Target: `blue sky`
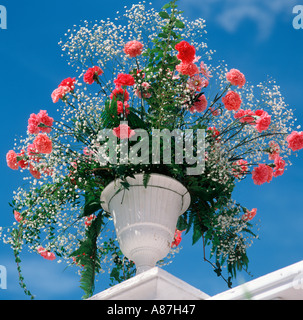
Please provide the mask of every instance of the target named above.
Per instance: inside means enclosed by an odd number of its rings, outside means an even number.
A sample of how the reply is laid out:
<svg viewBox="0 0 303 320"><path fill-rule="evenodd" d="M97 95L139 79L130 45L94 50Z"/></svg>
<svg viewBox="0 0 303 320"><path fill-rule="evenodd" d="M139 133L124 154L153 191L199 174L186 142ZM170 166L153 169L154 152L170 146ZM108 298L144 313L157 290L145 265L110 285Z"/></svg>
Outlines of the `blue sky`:
<svg viewBox="0 0 303 320"><path fill-rule="evenodd" d="M54 107L49 95L62 79L74 75L73 71L61 56L61 50L58 43L68 29L82 20L94 21L112 17L116 11L123 11L124 5L130 5L132 1L117 0L113 2L94 0L81 1L71 0L46 2L42 1L0 0L0 4L7 8L7 30L0 30L0 105L2 117L1 130L1 140L0 226L9 225L13 222L12 213L8 204L12 197L12 193L22 182L22 174L11 170L6 166L5 155L13 146L15 137L25 134L28 116L43 109L51 111ZM303 29L295 30L292 25L293 16L292 12L293 6L301 2L294 0L202 0L179 0L180 8L185 11L184 15L192 19L202 17L206 20L208 32L207 36L209 47L216 50L218 59L224 59L228 65L242 71L248 81L256 84L267 79L267 74L276 79L287 102L295 111L299 124L303 124L303 104L301 96L303 87ZM256 187L250 178L240 184L234 193L234 198L249 208L258 208L256 219L260 219L260 237L248 251L250 262L250 271L254 278L261 276L301 260L303 256L303 242L302 238L303 224L303 151L296 157L292 157L293 166L289 167L286 173L269 184ZM24 276L29 289L40 299L80 299L82 295L75 269L66 271L64 265L44 260L39 256L25 253L21 256ZM203 255L201 243L191 246L190 235L183 237L182 249L171 265L165 268L169 272L210 295L218 293L227 289L224 281L216 276L209 265L203 261ZM26 299L18 284L18 277L11 248L0 243L0 264L7 268L7 290L0 289L0 299ZM107 284L100 278L96 287L96 293L106 288ZM244 273L239 276L238 283L254 279ZM155 0L152 5L158 10L167 2Z"/></svg>

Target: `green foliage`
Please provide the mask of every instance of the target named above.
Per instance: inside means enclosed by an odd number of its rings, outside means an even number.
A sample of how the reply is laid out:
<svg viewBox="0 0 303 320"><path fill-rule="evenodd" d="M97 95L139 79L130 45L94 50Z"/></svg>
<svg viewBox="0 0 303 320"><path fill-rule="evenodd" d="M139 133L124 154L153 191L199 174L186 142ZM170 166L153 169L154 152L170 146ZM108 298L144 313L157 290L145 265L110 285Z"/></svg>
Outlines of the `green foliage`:
<svg viewBox="0 0 303 320"><path fill-rule="evenodd" d="M148 173L144 173L143 180L143 184L146 189L148 184L148 183L150 179L150 174Z"/></svg>
<svg viewBox="0 0 303 320"><path fill-rule="evenodd" d="M169 21L170 17L169 14L167 12L163 11L161 12L159 12L159 16L164 19L168 19Z"/></svg>
<svg viewBox="0 0 303 320"><path fill-rule="evenodd" d="M75 257L77 263L83 266L81 273L80 286L84 291L85 295L81 298L86 299L93 295L94 290L95 276L100 270L100 258L98 252L97 243L97 239L100 233L103 222L103 216L100 212L97 217L93 221L91 225L87 228L86 233L86 240L79 240L79 248L71 254L71 257Z"/></svg>
<svg viewBox="0 0 303 320"><path fill-rule="evenodd" d="M100 193L95 194L87 193L89 194L85 194L85 202L84 206L83 211L79 218L81 218L85 216L88 216L95 213L96 211L101 210L100 197Z"/></svg>

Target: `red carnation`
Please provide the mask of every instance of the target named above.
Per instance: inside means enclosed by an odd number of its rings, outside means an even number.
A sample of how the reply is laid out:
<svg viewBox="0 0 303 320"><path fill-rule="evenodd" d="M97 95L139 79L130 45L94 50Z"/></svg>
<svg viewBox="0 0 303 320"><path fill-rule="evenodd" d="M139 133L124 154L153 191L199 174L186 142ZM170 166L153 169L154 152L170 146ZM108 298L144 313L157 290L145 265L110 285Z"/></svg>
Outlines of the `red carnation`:
<svg viewBox="0 0 303 320"><path fill-rule="evenodd" d="M65 87L69 87L70 91L72 91L76 88L75 87L76 78L72 78L70 77L65 79L60 83L59 87L61 86Z"/></svg>
<svg viewBox="0 0 303 320"><path fill-rule="evenodd" d="M179 52L177 56L177 58L183 62L184 63L188 63L186 64L192 63L195 58L195 54L196 52L195 47L191 45L187 42L183 40L180 43L176 44L175 49Z"/></svg>
<svg viewBox="0 0 303 320"><path fill-rule="evenodd" d="M28 162L25 155L25 150L22 149L20 153L18 154L17 155L18 158L17 159L19 158L20 160L19 159L18 164L22 169L26 169L28 166Z"/></svg>
<svg viewBox="0 0 303 320"><path fill-rule="evenodd" d="M127 116L130 112L129 107L129 105L126 100L124 103L121 101L117 101L117 113L119 114L123 114L124 112Z"/></svg>
<svg viewBox="0 0 303 320"><path fill-rule="evenodd" d="M130 128L127 124L120 124L119 126L113 129L113 134L117 137L121 139L124 139L132 137L135 133L135 131Z"/></svg>
<svg viewBox="0 0 303 320"><path fill-rule="evenodd" d="M181 234L182 236L182 232L185 230L181 231L176 229L175 232L174 238L172 244L171 243L171 248L176 248L180 243L182 239Z"/></svg>
<svg viewBox="0 0 303 320"><path fill-rule="evenodd" d="M273 174L274 176L275 177L283 175L285 168L286 163L280 155L276 155L275 159L274 160L275 167L274 170Z"/></svg>
<svg viewBox="0 0 303 320"><path fill-rule="evenodd" d="M98 76L103 74L103 70L99 67L98 66L94 66L94 67L88 69L84 75L83 78L85 83L91 84L96 80Z"/></svg>
<svg viewBox="0 0 303 320"><path fill-rule="evenodd" d="M257 212L257 208L253 208L251 211L247 210L246 211L245 215L244 213L242 217L242 218L244 221L248 221L252 220L255 216Z"/></svg>
<svg viewBox="0 0 303 320"><path fill-rule="evenodd" d="M114 82L116 86L133 86L135 83L135 81L132 75L128 74L125 74L121 73L119 74L118 74L117 78Z"/></svg>
<svg viewBox="0 0 303 320"><path fill-rule="evenodd" d="M122 88L123 87L117 86L112 92L110 95L110 99L119 99L124 102L129 100L129 94L127 90Z"/></svg>

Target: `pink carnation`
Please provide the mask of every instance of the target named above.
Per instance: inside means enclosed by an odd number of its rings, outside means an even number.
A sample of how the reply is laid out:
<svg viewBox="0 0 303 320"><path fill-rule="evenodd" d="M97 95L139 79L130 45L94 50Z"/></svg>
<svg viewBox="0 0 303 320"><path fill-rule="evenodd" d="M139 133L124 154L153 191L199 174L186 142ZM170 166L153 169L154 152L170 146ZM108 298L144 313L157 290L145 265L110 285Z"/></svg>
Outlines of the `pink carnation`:
<svg viewBox="0 0 303 320"><path fill-rule="evenodd" d="M206 88L207 87L209 83L208 79L206 79L200 76L200 75L196 75L188 79L187 83L188 87L191 91L201 91L202 88Z"/></svg>
<svg viewBox="0 0 303 320"><path fill-rule="evenodd" d="M252 220L255 216L257 212L257 209L255 208L254 207L251 211L247 210L245 214L242 217L242 218L244 221L248 221Z"/></svg>
<svg viewBox="0 0 303 320"><path fill-rule="evenodd" d="M180 243L182 239L182 237L181 236L183 231L180 231L176 229L175 231L174 238L171 245L171 248L176 248Z"/></svg>
<svg viewBox="0 0 303 320"><path fill-rule="evenodd" d="M231 84L235 86L239 86L239 88L242 88L246 81L245 77L239 70L235 69L231 69L230 71L226 73L226 78Z"/></svg>
<svg viewBox="0 0 303 320"><path fill-rule="evenodd" d="M206 110L207 106L207 100L204 94L202 94L198 99L198 100L194 102L193 106L189 109L191 113L199 112L200 113Z"/></svg>
<svg viewBox="0 0 303 320"><path fill-rule="evenodd" d="M259 164L259 166L254 168L254 169L252 172L252 176L253 180L256 185L260 185L266 182L268 182L268 183L272 180L273 174L273 169L269 166L265 164Z"/></svg>
<svg viewBox="0 0 303 320"><path fill-rule="evenodd" d="M113 129L113 134L117 137L121 139L126 139L132 137L135 133L135 131L130 128L127 124L120 124L119 126Z"/></svg>
<svg viewBox="0 0 303 320"><path fill-rule="evenodd" d="M262 110L257 110L255 113L256 116L260 116L259 117L256 121L256 127L257 131L261 133L262 131L267 130L271 122L271 116L269 116L267 112Z"/></svg>
<svg viewBox="0 0 303 320"><path fill-rule="evenodd" d="M286 163L285 160L283 160L281 156L277 155L275 158L274 162L275 166L273 174L274 176L275 177L283 175L285 168Z"/></svg>
<svg viewBox="0 0 303 320"><path fill-rule="evenodd" d="M35 144L29 144L27 148L27 152L29 159L34 161L39 162L40 160L40 158L39 153L37 149L34 145Z"/></svg>
<svg viewBox="0 0 303 320"><path fill-rule="evenodd" d="M184 75L188 75L192 77L193 76L197 74L199 74L199 68L193 63L187 63L181 62L180 64L176 66L176 70L182 74Z"/></svg>
<svg viewBox="0 0 303 320"><path fill-rule="evenodd" d="M94 67L88 69L84 75L83 78L84 82L88 84L92 84L98 77L98 76L103 74L103 70L99 67L98 66L94 66Z"/></svg>
<svg viewBox="0 0 303 320"><path fill-rule="evenodd" d="M31 134L38 134L40 130L41 129L37 126L41 123L40 122L39 116L33 113L30 116L29 120L28 118L28 132Z"/></svg>
<svg viewBox="0 0 303 320"><path fill-rule="evenodd" d="M191 45L187 42L183 40L184 41L182 41L175 45L175 49L179 52L177 56L177 58L183 62L183 63L188 64L192 63L194 61L196 52L195 47Z"/></svg>
<svg viewBox="0 0 303 320"><path fill-rule="evenodd" d="M219 116L221 113L220 109L217 108L217 109L214 107L210 107L209 109L211 112L213 116Z"/></svg>
<svg viewBox="0 0 303 320"><path fill-rule="evenodd" d="M134 40L132 41L127 42L124 48L124 51L128 56L133 58L134 57L141 55L143 48L143 44L138 41Z"/></svg>
<svg viewBox="0 0 303 320"><path fill-rule="evenodd" d="M296 151L299 150L303 148L303 132L300 132L294 131L289 135L287 136L286 140L288 143L288 149L289 147L292 151Z"/></svg>
<svg viewBox="0 0 303 320"><path fill-rule="evenodd" d="M89 156L94 155L94 152L87 147L84 147L83 150L83 154Z"/></svg>
<svg viewBox="0 0 303 320"><path fill-rule="evenodd" d="M70 88L67 86L60 86L52 92L51 96L53 103L56 103L60 100L58 99L63 99L65 95L69 92L70 92Z"/></svg>
<svg viewBox="0 0 303 320"><path fill-rule="evenodd" d="M211 76L212 77L209 70L208 69L207 65L202 61L200 64L200 71L208 80Z"/></svg>
<svg viewBox="0 0 303 320"><path fill-rule="evenodd" d="M17 159L17 155L15 151L11 150L6 154L6 159L8 167L14 170L18 170L19 165L18 164Z"/></svg>
<svg viewBox="0 0 303 320"><path fill-rule="evenodd" d="M42 173L46 175L51 176L53 173L53 168L45 167L45 166L41 168Z"/></svg>
<svg viewBox="0 0 303 320"><path fill-rule="evenodd" d="M240 109L237 113L236 112L234 116L237 120L238 118L241 123L246 123L253 124L254 122L254 116L255 116L254 112L249 109L247 110Z"/></svg>
<svg viewBox="0 0 303 320"><path fill-rule="evenodd" d="M137 87L135 91L135 95L137 95L141 100L142 96L147 99L151 97L151 93L148 91L150 88L151 87L149 83L145 82L142 83L142 84Z"/></svg>
<svg viewBox="0 0 303 320"><path fill-rule="evenodd" d="M248 170L248 162L245 160L241 159L233 163L234 168L232 170L233 174L236 178L240 178L247 174Z"/></svg>
<svg viewBox="0 0 303 320"><path fill-rule="evenodd" d="M123 86L133 86L135 83L135 81L132 75L128 74L125 74L119 73L116 80L114 80L115 85L118 86L122 87Z"/></svg>
<svg viewBox="0 0 303 320"><path fill-rule="evenodd" d="M16 211L15 209L14 211L14 217L17 222L20 223L22 220L23 219L20 213L21 212Z"/></svg>
<svg viewBox="0 0 303 320"><path fill-rule="evenodd" d="M51 127L53 124L53 118L49 117L46 110L41 110L40 111L37 115L33 113L34 114L31 114L29 119L28 120L28 129L29 133L33 134L37 134L41 131L47 133L48 133L51 131ZM41 127L38 126L42 124L46 126L46 127L41 126Z"/></svg>
<svg viewBox="0 0 303 320"><path fill-rule="evenodd" d="M233 91L229 91L222 99L223 104L224 104L226 109L232 111L230 110L234 110L236 111L240 108L242 101L238 93L237 93Z"/></svg>
<svg viewBox="0 0 303 320"><path fill-rule="evenodd" d="M280 154L280 148L278 144L274 141L270 141L269 144L269 160L275 160L276 156Z"/></svg>
<svg viewBox="0 0 303 320"><path fill-rule="evenodd" d="M32 175L35 179L39 179L41 178L41 174L40 172L34 165L30 164L29 170Z"/></svg>
<svg viewBox="0 0 303 320"><path fill-rule="evenodd" d="M33 143L34 146L38 152L39 153L48 154L52 152L52 141L48 138L46 134L43 134L39 133L37 137L35 139Z"/></svg>
<svg viewBox="0 0 303 320"><path fill-rule="evenodd" d="M40 245L37 249L37 252L44 258L48 260L54 260L56 259L55 254L47 250L41 246Z"/></svg>
<svg viewBox="0 0 303 320"><path fill-rule="evenodd" d="M51 117L49 117L46 110L40 110L39 114L38 112L39 121L40 119L40 124L43 124L47 127L41 127L39 128L42 132L49 133L53 124L54 119Z"/></svg>

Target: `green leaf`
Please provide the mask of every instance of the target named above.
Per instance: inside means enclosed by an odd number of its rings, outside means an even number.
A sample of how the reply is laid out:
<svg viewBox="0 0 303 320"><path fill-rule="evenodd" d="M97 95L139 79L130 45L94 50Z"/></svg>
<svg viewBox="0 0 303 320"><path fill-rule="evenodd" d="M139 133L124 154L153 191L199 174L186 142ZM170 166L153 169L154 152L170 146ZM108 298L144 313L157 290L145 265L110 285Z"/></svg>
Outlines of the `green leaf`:
<svg viewBox="0 0 303 320"><path fill-rule="evenodd" d="M128 124L131 128L135 129L137 128L146 129L146 124L145 122L141 120L141 118L134 113L134 109L129 107L130 113L127 118Z"/></svg>
<svg viewBox="0 0 303 320"><path fill-rule="evenodd" d="M171 7L171 5L172 4L168 3L166 4L161 8L165 10Z"/></svg>
<svg viewBox="0 0 303 320"><path fill-rule="evenodd" d="M228 287L228 288L232 288L232 284L231 277L229 276L227 281Z"/></svg>
<svg viewBox="0 0 303 320"><path fill-rule="evenodd" d="M148 173L144 173L143 178L143 184L146 189L148 184L148 183L150 179L150 174Z"/></svg>
<svg viewBox="0 0 303 320"><path fill-rule="evenodd" d="M79 218L80 218L91 215L92 214L101 209L100 197L98 193L98 195L93 194L89 194L85 196L85 203L82 214L81 214Z"/></svg>
<svg viewBox="0 0 303 320"><path fill-rule="evenodd" d="M186 28L185 27L185 26L183 22L179 20L176 20L175 22L175 26L180 29Z"/></svg>
<svg viewBox="0 0 303 320"><path fill-rule="evenodd" d="M214 271L217 275L219 278L221 276L222 272L221 266L219 262L216 262L216 267L218 267L214 269Z"/></svg>
<svg viewBox="0 0 303 320"><path fill-rule="evenodd" d="M202 236L202 233L200 228L199 223L194 223L193 235L192 242L193 246Z"/></svg>
<svg viewBox="0 0 303 320"><path fill-rule="evenodd" d="M120 282L120 273L117 267L116 267L114 268L113 268L110 274L110 277L114 278L117 282Z"/></svg>
<svg viewBox="0 0 303 320"><path fill-rule="evenodd" d="M170 19L170 17L168 13L163 11L161 11L160 13L159 11L159 16L164 19Z"/></svg>
<svg viewBox="0 0 303 320"><path fill-rule="evenodd" d="M126 181L122 181L120 182L123 187L128 190L129 190L130 184Z"/></svg>
<svg viewBox="0 0 303 320"><path fill-rule="evenodd" d="M168 35L164 33L159 33L158 36L164 38L168 38Z"/></svg>
<svg viewBox="0 0 303 320"><path fill-rule="evenodd" d="M177 223L177 229L180 230L186 230L188 227L184 214L180 216Z"/></svg>

